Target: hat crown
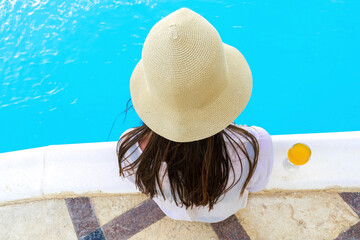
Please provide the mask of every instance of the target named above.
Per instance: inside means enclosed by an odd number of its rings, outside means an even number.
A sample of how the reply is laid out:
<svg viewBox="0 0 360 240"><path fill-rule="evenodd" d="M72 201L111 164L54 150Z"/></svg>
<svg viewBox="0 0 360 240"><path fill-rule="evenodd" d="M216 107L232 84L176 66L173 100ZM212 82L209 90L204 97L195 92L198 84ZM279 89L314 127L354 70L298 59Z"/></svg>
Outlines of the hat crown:
<svg viewBox="0 0 360 240"><path fill-rule="evenodd" d="M182 8L165 17L154 25L145 40L142 52L142 63L144 70L146 88L149 95L153 96L157 103L167 107L171 107L173 110L186 111L195 110L206 106L220 95L227 85L228 68L225 55L222 41L217 31L205 18L193 11L187 8Z"/></svg>

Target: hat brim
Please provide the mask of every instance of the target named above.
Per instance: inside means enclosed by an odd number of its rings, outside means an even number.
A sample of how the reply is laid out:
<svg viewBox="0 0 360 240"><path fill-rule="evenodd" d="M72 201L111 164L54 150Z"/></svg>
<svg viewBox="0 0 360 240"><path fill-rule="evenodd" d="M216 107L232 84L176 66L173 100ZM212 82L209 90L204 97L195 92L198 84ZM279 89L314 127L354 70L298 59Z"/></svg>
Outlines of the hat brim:
<svg viewBox="0 0 360 240"><path fill-rule="evenodd" d="M179 113L171 109L166 108L153 101L147 90L142 63L142 59L138 62L130 78L130 92L134 109L142 121L153 131L157 134L169 140L176 142L188 142L200 140L211 136L226 128L230 123L234 121L245 108L249 101L252 91L252 75L248 64L243 55L235 48L227 44L223 43L226 59L228 66L228 84L222 93L210 103L203 108L192 111Z"/></svg>

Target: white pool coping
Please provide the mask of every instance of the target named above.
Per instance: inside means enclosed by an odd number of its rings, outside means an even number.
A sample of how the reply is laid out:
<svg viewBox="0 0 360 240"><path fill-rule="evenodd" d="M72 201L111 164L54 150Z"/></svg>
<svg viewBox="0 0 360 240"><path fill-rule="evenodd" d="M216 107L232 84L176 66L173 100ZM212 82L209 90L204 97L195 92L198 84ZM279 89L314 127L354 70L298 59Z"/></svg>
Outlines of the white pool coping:
<svg viewBox="0 0 360 240"><path fill-rule="evenodd" d="M115 149L117 142L88 143L80 144L53 145L43 147L10 152L0 154L0 206L23 200L73 197L78 196L133 193L138 193L137 189L119 176L117 158ZM360 130L350 132L341 132L308 134L272 135L274 150L274 162L272 174L265 191L292 190L349 189L360 189ZM297 142L305 143L310 146L312 153L310 161L294 171L290 171L284 168L283 163L288 149Z"/></svg>

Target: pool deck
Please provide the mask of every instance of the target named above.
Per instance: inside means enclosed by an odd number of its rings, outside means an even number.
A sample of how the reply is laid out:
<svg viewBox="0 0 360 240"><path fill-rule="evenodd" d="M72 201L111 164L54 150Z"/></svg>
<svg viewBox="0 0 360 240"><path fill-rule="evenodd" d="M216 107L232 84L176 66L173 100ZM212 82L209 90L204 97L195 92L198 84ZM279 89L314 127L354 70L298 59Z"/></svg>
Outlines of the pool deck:
<svg viewBox="0 0 360 240"><path fill-rule="evenodd" d="M60 199L52 199L5 205L0 207L0 239L12 240L19 239L23 240L28 239L72 240L76 239L89 240L154 239L225 239L234 240L245 239L266 240L297 239L326 240L330 239L347 240L360 239L360 192L344 192L340 193L319 191L282 193L261 191L257 193L250 193L247 206L220 223L208 223L179 221L173 220L165 215L151 199L140 193L98 197L84 197Z"/></svg>

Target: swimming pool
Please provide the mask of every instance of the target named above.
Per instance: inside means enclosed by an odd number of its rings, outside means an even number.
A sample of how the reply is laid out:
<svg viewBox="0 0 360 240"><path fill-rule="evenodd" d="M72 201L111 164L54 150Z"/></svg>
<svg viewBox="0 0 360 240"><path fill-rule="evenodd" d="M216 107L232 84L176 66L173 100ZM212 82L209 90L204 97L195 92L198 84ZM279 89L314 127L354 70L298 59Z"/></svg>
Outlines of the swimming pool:
<svg viewBox="0 0 360 240"><path fill-rule="evenodd" d="M123 131L141 123L135 111L130 110L124 123L124 115L118 115L123 111L130 96L129 81L133 69L141 57L142 45L152 26L163 17L182 7L188 7L205 17L218 31L223 41L239 49L247 59L253 74L253 92L249 104L241 115L234 121L239 124L256 125L265 128L271 135L284 134L353 131L360 131L360 76L359 67L360 17L358 13L360 2L340 0L310 2L302 1L174 1L67 1L1 1L0 6L0 152L4 152L56 144L116 141ZM110 135L110 129L117 118Z"/></svg>

